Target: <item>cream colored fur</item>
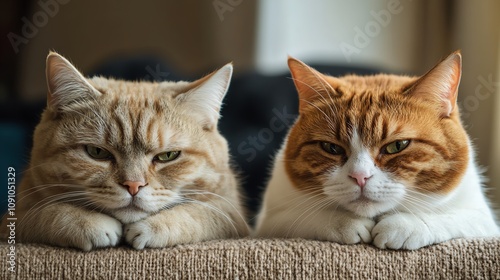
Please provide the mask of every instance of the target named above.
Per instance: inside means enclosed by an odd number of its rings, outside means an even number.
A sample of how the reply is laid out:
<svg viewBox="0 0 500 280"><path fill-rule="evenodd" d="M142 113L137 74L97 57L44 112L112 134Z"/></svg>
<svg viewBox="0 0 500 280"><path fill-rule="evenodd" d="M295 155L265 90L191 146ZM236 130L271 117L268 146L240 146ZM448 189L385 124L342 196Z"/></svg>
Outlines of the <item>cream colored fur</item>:
<svg viewBox="0 0 500 280"><path fill-rule="evenodd" d="M122 81L97 77L86 79L66 59L55 53L50 53L47 59L48 105L35 132L30 164L18 189L16 241L42 243L65 247L74 247L86 250L126 243L137 249L148 247L162 247L214 239L242 237L248 234L238 190L238 181L230 166L227 142L218 132L217 125L221 103L229 85L233 68L230 64L199 80L192 82L163 82L157 83ZM98 159L90 155L87 147L97 147L110 153L108 158ZM181 152L174 160L163 162L158 159L163 152ZM137 193L130 192L128 182L141 182ZM5 239L6 227L2 226L2 234Z"/></svg>

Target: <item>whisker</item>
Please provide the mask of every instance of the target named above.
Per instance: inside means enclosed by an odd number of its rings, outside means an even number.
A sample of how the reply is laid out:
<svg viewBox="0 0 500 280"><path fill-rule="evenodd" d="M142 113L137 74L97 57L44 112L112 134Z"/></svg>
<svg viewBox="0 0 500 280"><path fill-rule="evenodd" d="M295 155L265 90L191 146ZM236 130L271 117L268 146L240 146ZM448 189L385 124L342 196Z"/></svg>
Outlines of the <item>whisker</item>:
<svg viewBox="0 0 500 280"><path fill-rule="evenodd" d="M239 233L235 225L234 226L234 222L225 212L218 208L213 205L207 203L192 199L187 198L183 198L184 202L192 203L197 204L201 206L205 207L211 210L220 215L227 220L232 227L235 233L239 236Z"/></svg>
<svg viewBox="0 0 500 280"><path fill-rule="evenodd" d="M292 228L294 228L294 225L298 223L299 224L303 222L301 221L306 221L310 216L314 214L317 215L321 210L325 208L330 204L331 204L331 201L325 199L321 199L310 205L309 204L310 208L304 210L303 213L298 216L290 226L288 231L289 233ZM298 229L296 226L295 229L292 234L292 238L295 234ZM287 234L287 238L288 236L290 234ZM304 214L309 213L306 215Z"/></svg>
<svg viewBox="0 0 500 280"><path fill-rule="evenodd" d="M23 219L19 224L26 222L30 222L32 218L36 217L36 216L40 210L48 206L49 206L61 203L77 202L82 201L87 201L85 197L81 197L86 193L82 192L68 192L70 193L65 193L53 195L45 198L41 200L36 203L24 214Z"/></svg>
<svg viewBox="0 0 500 280"><path fill-rule="evenodd" d="M241 220L247 227L249 229L247 223L246 225L246 220L240 212L240 209L239 209L230 201L225 197L215 193L204 190L189 189L187 190L181 190L181 194L184 195L197 194L206 196L207 195L215 196L216 197L227 203L235 212Z"/></svg>

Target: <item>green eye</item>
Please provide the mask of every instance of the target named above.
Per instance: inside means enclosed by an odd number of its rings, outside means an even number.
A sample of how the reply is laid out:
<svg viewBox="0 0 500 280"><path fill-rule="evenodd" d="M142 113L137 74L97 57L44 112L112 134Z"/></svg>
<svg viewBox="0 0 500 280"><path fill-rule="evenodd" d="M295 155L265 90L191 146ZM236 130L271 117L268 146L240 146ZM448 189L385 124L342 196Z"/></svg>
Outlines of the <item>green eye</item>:
<svg viewBox="0 0 500 280"><path fill-rule="evenodd" d="M345 153L345 149L340 146L332 143L326 142L321 142L320 144L322 149L327 152L334 155L344 155Z"/></svg>
<svg viewBox="0 0 500 280"><path fill-rule="evenodd" d="M170 151L162 153L161 153L155 156L154 159L155 161L162 162L167 162L175 160L180 154L180 151Z"/></svg>
<svg viewBox="0 0 500 280"><path fill-rule="evenodd" d="M89 156L95 159L100 160L104 160L112 158L112 154L108 151L99 147L88 145L86 145L85 148L86 151Z"/></svg>
<svg viewBox="0 0 500 280"><path fill-rule="evenodd" d="M397 140L399 141L395 141L387 145L383 148L383 153L388 154L395 154L400 152L406 148L409 145L410 141L411 140Z"/></svg>

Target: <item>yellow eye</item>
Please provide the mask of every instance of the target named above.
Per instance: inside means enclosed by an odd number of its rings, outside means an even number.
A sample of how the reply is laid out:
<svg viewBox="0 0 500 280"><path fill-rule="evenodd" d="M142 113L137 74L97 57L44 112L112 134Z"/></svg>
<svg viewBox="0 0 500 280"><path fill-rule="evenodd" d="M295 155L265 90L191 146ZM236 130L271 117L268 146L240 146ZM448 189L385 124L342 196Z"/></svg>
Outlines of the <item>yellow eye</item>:
<svg viewBox="0 0 500 280"><path fill-rule="evenodd" d="M397 140L399 141L395 141L387 145L383 148L382 152L386 154L395 154L400 152L406 148L410 144L410 140Z"/></svg>
<svg viewBox="0 0 500 280"><path fill-rule="evenodd" d="M327 152L334 155L344 155L345 153L345 149L340 146L332 143L326 142L321 142L321 148Z"/></svg>
<svg viewBox="0 0 500 280"><path fill-rule="evenodd" d="M164 163L167 162L175 160L180 154L180 151L170 151L162 153L161 153L155 156L154 159L156 161Z"/></svg>
<svg viewBox="0 0 500 280"><path fill-rule="evenodd" d="M103 149L99 147L88 145L86 145L85 148L86 151L89 156L95 159L100 160L105 160L110 159L113 157L111 153L105 149Z"/></svg>

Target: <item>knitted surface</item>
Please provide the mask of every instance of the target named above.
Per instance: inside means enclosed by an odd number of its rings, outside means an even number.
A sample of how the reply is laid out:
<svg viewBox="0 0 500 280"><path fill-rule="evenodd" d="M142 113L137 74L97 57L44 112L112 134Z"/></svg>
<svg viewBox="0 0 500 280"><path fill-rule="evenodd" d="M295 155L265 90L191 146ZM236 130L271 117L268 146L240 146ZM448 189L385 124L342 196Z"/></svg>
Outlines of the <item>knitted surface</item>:
<svg viewBox="0 0 500 280"><path fill-rule="evenodd" d="M7 255L10 247L5 243L0 244L1 255L0 260L1 270L0 279L500 279L500 238L492 239L458 239L413 251L381 250L368 245L341 245L329 242L313 241L297 239L248 239L213 241L195 244L183 245L161 249L147 249L139 251L127 247L109 248L89 252L38 245L20 244L16 245L16 273L9 272Z"/></svg>

